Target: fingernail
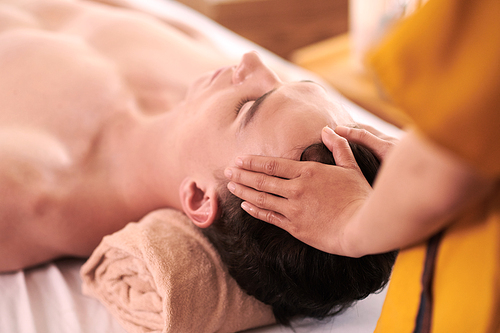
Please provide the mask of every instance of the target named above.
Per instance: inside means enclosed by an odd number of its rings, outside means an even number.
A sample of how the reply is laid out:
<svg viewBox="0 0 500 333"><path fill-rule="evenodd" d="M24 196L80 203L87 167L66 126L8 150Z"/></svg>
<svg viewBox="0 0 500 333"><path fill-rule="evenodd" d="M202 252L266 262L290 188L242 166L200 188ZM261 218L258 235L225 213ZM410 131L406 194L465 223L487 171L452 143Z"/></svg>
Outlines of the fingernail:
<svg viewBox="0 0 500 333"><path fill-rule="evenodd" d="M243 166L243 161L242 159L238 157L237 159L236 157L235 164L240 167Z"/></svg>
<svg viewBox="0 0 500 333"><path fill-rule="evenodd" d="M227 186L227 188L228 188L230 192L234 192L235 190L235 183L231 182L229 182Z"/></svg>
<svg viewBox="0 0 500 333"><path fill-rule="evenodd" d="M242 202L241 204L241 208L246 211L249 212L253 209L252 208L250 204L246 202Z"/></svg>
<svg viewBox="0 0 500 333"><path fill-rule="evenodd" d="M334 132L329 126L325 126L323 129L323 131L324 131L328 134L334 134Z"/></svg>
<svg viewBox="0 0 500 333"><path fill-rule="evenodd" d="M230 168L226 168L224 172L224 174L227 178L231 179L232 175L232 170Z"/></svg>

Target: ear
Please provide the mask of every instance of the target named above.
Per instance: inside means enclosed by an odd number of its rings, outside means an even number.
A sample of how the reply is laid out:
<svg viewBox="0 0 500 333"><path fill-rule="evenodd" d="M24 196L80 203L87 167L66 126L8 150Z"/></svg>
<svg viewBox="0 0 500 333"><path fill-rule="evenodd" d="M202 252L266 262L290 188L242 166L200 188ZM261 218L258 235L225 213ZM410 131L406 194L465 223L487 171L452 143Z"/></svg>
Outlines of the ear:
<svg viewBox="0 0 500 333"><path fill-rule="evenodd" d="M210 226L216 218L218 211L218 204L216 192L215 190L208 190L200 188L196 181L190 178L185 178L182 183L179 190L182 207L187 216L192 220L195 225L201 228L206 228Z"/></svg>

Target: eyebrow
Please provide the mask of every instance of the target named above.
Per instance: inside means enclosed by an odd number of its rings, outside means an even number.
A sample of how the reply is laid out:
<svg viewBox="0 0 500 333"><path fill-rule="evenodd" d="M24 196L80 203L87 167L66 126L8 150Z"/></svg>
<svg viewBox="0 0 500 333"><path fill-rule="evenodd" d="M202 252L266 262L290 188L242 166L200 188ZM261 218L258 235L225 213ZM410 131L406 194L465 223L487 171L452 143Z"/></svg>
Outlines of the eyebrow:
<svg viewBox="0 0 500 333"><path fill-rule="evenodd" d="M317 85L321 87L323 90L327 91L327 90L324 86L319 83L312 80L306 79L304 80L298 81L301 82L308 83L312 83Z"/></svg>
<svg viewBox="0 0 500 333"><path fill-rule="evenodd" d="M255 101L246 114L242 122L241 127L242 128L244 128L247 124L251 122L257 112L260 108L261 105L264 101L267 98L274 92L279 88L276 88L269 91L260 97L256 100ZM318 83L311 80L302 80L297 82L309 83L313 83L319 86L325 90L327 89Z"/></svg>
<svg viewBox="0 0 500 333"><path fill-rule="evenodd" d="M278 89L276 88L269 91L257 99L252 105L246 114L242 122L241 128L243 128L250 122L251 122L255 115L258 111L259 110L261 105L265 100L267 98L274 92Z"/></svg>

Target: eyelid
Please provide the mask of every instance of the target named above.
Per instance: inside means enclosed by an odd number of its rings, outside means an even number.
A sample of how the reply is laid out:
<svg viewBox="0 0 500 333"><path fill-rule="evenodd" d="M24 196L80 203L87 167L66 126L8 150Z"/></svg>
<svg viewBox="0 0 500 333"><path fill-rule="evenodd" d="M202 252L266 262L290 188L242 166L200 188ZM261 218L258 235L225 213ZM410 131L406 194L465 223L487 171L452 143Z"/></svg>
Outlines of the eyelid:
<svg viewBox="0 0 500 333"><path fill-rule="evenodd" d="M246 97L241 99L236 108L236 114L239 114L244 106L248 103L250 102L254 102L254 103L258 102L263 99L266 95L270 93L270 90L259 97L257 98L250 98Z"/></svg>
<svg viewBox="0 0 500 333"><path fill-rule="evenodd" d="M252 99L248 98L244 98L240 100L236 106L235 111L236 114L238 115L243 107L245 107L243 106L249 102L253 101Z"/></svg>
<svg viewBox="0 0 500 333"><path fill-rule="evenodd" d="M242 122L241 126L244 127L253 119L257 111L259 110L260 106L265 99L274 92L278 88L275 88L265 93L254 101L254 102L250 107L245 113Z"/></svg>
<svg viewBox="0 0 500 333"><path fill-rule="evenodd" d="M252 99L244 99L246 100L242 100L238 106L238 108L236 114L242 113L240 112L243 111L243 107L244 109L246 105L252 103L252 104L256 102Z"/></svg>

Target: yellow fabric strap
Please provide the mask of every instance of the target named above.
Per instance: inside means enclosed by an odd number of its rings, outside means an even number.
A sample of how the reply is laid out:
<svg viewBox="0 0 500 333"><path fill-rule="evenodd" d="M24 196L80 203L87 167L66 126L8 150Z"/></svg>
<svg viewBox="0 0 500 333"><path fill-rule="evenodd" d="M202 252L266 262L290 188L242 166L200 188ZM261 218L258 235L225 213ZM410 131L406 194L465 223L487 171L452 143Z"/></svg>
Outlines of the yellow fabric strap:
<svg viewBox="0 0 500 333"><path fill-rule="evenodd" d="M500 332L500 215L500 191L496 196L472 209L458 222L452 225L446 232L439 246L433 285L433 310L431 332L461 332L496 333ZM426 249L424 244L401 251L395 264L385 303L375 333L410 333L414 332L422 287L421 283Z"/></svg>
<svg viewBox="0 0 500 333"><path fill-rule="evenodd" d="M368 66L372 67L386 92L400 108L410 116L421 130L434 141L448 148L488 175L500 175L500 0L430 0L414 15L400 23L374 51L369 53L367 60Z"/></svg>
<svg viewBox="0 0 500 333"><path fill-rule="evenodd" d="M426 245L422 244L400 252L395 263L389 287L382 311L382 315L379 319L375 332L378 333L411 333L413 332L419 305L422 287L421 281L426 253Z"/></svg>
<svg viewBox="0 0 500 333"><path fill-rule="evenodd" d="M434 308L431 332L500 332L500 218L499 214L500 196L497 192L497 197L487 203L479 205L451 227L448 231L440 246L436 264L436 273L433 286L434 290Z"/></svg>

